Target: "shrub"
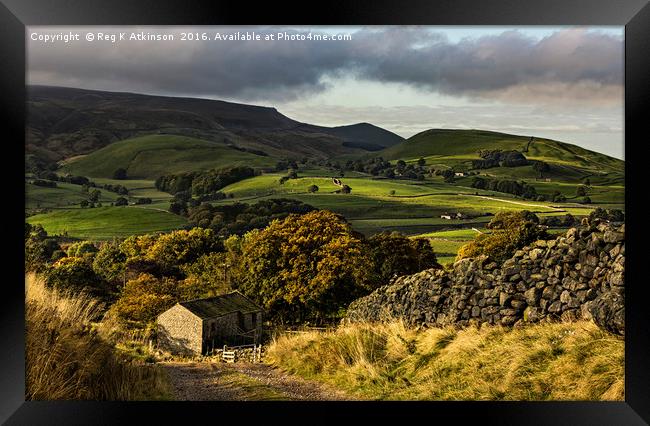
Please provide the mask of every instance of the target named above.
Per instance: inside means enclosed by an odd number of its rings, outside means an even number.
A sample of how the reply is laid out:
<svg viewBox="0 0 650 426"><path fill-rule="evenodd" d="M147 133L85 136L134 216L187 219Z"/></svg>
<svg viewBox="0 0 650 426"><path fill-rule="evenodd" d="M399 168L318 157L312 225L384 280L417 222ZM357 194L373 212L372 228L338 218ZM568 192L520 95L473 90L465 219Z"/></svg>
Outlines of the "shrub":
<svg viewBox="0 0 650 426"><path fill-rule="evenodd" d="M82 291L86 292L95 297L99 296L104 297L108 295L108 290L100 278L95 274L90 260L80 257L63 257L50 266L45 269L44 274L47 284L59 290L78 292Z"/></svg>
<svg viewBox="0 0 650 426"><path fill-rule="evenodd" d="M100 248L94 257L92 265L93 271L104 280L111 283L123 282L125 270L126 255L121 251L117 242L105 242Z"/></svg>
<svg viewBox="0 0 650 426"><path fill-rule="evenodd" d="M98 252L97 248L92 242L88 241L82 241L80 242L74 243L69 246L67 250L67 255L73 257L84 257L84 255L92 255Z"/></svg>
<svg viewBox="0 0 650 426"><path fill-rule="evenodd" d="M119 168L115 170L113 174L113 179L118 180L123 180L127 179L127 170L123 168Z"/></svg>
<svg viewBox="0 0 650 426"><path fill-rule="evenodd" d="M538 225L539 221L536 215L528 211L509 211L497 213L487 226L493 232L478 235L473 241L461 247L457 254L456 260L481 255L488 255L493 261L502 262L511 257L515 251L539 239L543 239L547 237L546 231Z"/></svg>

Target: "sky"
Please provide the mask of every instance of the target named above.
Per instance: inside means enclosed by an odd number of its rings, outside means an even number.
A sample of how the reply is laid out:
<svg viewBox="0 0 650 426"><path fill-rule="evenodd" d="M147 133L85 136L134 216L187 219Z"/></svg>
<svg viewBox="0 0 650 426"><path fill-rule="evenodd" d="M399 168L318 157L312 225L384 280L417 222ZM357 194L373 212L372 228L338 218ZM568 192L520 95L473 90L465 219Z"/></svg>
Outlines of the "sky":
<svg viewBox="0 0 650 426"><path fill-rule="evenodd" d="M27 27L27 83L173 96L199 97L275 107L290 118L312 124L332 126L369 122L407 138L429 128L484 129L560 140L624 159L624 48L624 27L511 27L385 26L351 27L144 27ZM240 40L247 34L260 39ZM323 40L324 35L335 40Z"/></svg>

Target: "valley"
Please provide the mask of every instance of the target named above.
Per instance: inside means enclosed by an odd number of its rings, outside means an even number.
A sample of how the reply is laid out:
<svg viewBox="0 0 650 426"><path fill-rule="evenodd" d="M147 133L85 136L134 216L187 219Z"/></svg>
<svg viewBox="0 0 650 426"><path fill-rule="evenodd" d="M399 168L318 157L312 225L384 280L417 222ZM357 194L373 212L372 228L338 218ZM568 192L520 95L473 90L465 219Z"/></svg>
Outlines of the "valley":
<svg viewBox="0 0 650 426"><path fill-rule="evenodd" d="M87 196L82 186L59 181L49 186L33 185L34 173L26 174L26 210L29 223L42 225L48 233L95 240L103 240L150 232L164 232L189 226L188 218L168 212L173 195L156 189L155 181L159 176L247 166L255 169L257 175L222 187L223 200L205 201L214 206L257 202L268 199L288 198L341 214L360 232L368 236L384 231L395 231L411 236L426 236L444 260L451 261L460 244L447 238L448 233L475 229L482 233L493 214L505 210L529 210L543 217L570 214L582 218L595 208L622 209L624 205L624 161L558 141L475 130L428 130L405 140L389 132L366 123L330 128L300 124L267 109L215 101L179 99L84 91L80 96L76 89L49 89L36 87L31 122L40 123L42 109L69 108L83 104L83 110L74 110L53 127L57 128L47 136L35 126L30 134L41 134L28 144L28 159L45 156L44 150L57 150L50 157L59 158L55 175L85 176L97 185L122 185L128 189L127 205L113 206L119 195L99 188L101 195L95 208L83 208L79 205ZM180 130L160 122L149 130L142 124L126 126L123 139L110 143L95 133L94 143L71 146L54 143L59 137L83 134L86 140L92 126L115 125L125 119L134 122L142 120L141 113L169 107L175 101L182 110L191 108L197 115L191 122L202 131ZM516 181L533 187L538 195L533 199L493 190L475 188L475 178ZM506 167L476 168L479 153L491 151L521 152L528 164ZM421 175L396 176L382 172L393 167L411 167ZM119 101L131 106L139 114L126 116L112 108ZM385 162L382 170L368 170L362 166L379 158ZM332 178L337 178L352 189L348 194L338 193ZM79 114L95 116L90 126L85 119L75 124L70 118ZM329 149L323 138L336 138L338 149ZM125 168L126 179L112 179L117 168ZM225 117L220 125L206 125L207 118ZM295 177L281 181L287 170L295 168ZM218 136L228 126L235 138ZM240 129L255 129L256 140ZM149 204L134 205L139 198L149 198ZM535 163L547 164L542 172L535 169ZM454 171L454 178L444 177L447 170ZM464 218L443 218L460 213ZM314 185L319 188L315 193L307 190ZM291 167L278 164L292 160ZM167 108L162 118L173 114ZM41 146L31 154L29 147ZM53 96L44 101L43 94Z"/></svg>

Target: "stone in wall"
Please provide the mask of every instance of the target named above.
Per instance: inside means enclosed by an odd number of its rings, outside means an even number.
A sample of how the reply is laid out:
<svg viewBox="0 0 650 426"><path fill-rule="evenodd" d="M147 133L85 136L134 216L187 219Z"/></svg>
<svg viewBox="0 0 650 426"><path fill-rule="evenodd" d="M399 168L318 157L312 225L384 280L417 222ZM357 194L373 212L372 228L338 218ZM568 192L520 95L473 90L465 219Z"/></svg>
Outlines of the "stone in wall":
<svg viewBox="0 0 650 426"><path fill-rule="evenodd" d="M624 335L624 299L625 225L594 221L580 228L571 228L567 233L552 240L540 240L518 251L500 266L485 256L455 262L451 271L427 270L411 275L399 277L365 297L357 300L349 306L346 321L389 321L399 317L410 325L435 326L455 325L462 326L485 323L513 326L544 321L573 321L583 318L593 319L598 325L613 333Z"/></svg>

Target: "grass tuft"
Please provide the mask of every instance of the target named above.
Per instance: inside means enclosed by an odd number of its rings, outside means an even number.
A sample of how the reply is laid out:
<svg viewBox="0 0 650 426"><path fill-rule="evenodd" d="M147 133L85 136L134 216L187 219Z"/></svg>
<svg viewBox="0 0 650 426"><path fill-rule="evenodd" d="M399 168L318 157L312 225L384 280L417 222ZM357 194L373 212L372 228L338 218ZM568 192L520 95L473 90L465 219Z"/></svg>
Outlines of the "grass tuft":
<svg viewBox="0 0 650 426"><path fill-rule="evenodd" d="M624 400L624 340L609 334L590 322L582 321L573 323L538 324L520 328L484 327L458 330L452 328L408 329L400 322L385 324L359 324L345 325L332 332L278 336L270 346L267 356L271 363L289 372L330 384L362 398L402 400Z"/></svg>
<svg viewBox="0 0 650 426"><path fill-rule="evenodd" d="M84 294L75 295L46 287L42 280L30 274L26 280L26 400L145 400L168 399L170 394L165 373L155 365L148 365L118 356L111 345L101 339L93 325L103 307L95 300Z"/></svg>

